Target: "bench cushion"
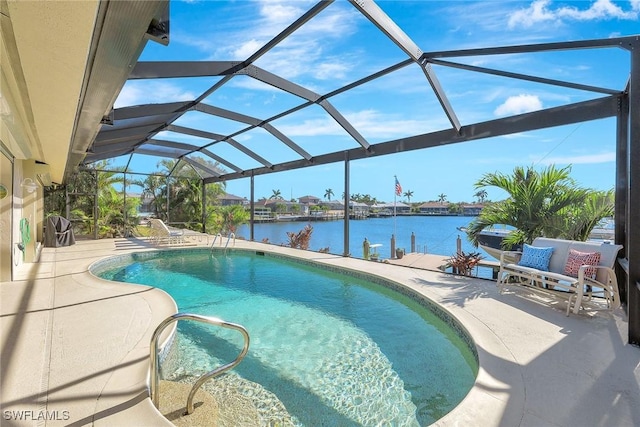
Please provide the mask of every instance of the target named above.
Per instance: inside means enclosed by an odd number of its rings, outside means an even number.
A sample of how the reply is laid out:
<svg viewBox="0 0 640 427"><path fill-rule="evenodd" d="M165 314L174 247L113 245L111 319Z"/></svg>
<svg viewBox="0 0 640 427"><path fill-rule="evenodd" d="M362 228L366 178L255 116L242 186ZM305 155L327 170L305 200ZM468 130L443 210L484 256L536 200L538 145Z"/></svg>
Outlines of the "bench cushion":
<svg viewBox="0 0 640 427"><path fill-rule="evenodd" d="M591 265L595 266L599 265L601 254L600 252L581 252L574 249L570 249L564 271L564 274L574 277L578 277L579 268L583 265ZM596 268L585 268L585 275L587 277L594 278L596 274Z"/></svg>
<svg viewBox="0 0 640 427"><path fill-rule="evenodd" d="M528 267L544 271L548 271L549 267L549 262L553 253L554 247L538 247L525 244L524 243L521 260L517 264L524 267Z"/></svg>

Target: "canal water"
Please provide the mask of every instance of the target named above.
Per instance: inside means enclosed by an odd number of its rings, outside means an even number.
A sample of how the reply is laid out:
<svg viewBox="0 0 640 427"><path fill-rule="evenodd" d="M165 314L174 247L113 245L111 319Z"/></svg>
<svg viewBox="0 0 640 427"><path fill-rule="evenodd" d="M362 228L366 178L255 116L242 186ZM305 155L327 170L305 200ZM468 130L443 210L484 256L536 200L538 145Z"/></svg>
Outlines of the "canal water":
<svg viewBox="0 0 640 427"><path fill-rule="evenodd" d="M404 248L407 253L411 251L411 235L415 235L415 252L449 256L456 253L456 240L460 238L463 252L479 252L488 260L494 259L481 249L474 247L468 240L466 234L457 228L466 226L476 217L470 216L398 216L394 217L374 218L349 221L349 245L348 252L352 257L363 258L363 242L366 237L371 244L382 244L378 251L382 258L391 258L391 237L395 235L395 248ZM263 223L254 225L254 241L262 241L267 239L269 243L288 245L287 231L297 233L309 223L313 228L309 249L315 251L327 248L329 253L341 255L344 253L344 223L341 219L336 221L288 222ZM237 231L236 236L250 239L249 225L243 225Z"/></svg>

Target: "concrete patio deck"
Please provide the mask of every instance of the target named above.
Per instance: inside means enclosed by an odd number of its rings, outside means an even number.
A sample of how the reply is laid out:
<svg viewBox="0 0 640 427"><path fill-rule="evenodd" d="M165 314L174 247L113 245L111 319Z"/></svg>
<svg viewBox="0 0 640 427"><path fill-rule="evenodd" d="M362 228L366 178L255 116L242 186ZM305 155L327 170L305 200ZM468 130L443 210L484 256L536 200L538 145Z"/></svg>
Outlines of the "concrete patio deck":
<svg viewBox="0 0 640 427"><path fill-rule="evenodd" d="M112 255L155 248L138 239L112 239L96 241L79 241L75 246L44 249L39 263L33 264L19 281L0 283L0 390L1 426L116 425L121 426L170 425L151 404L147 390L149 339L157 323L177 310L168 294L154 288L109 282L92 276L87 270L93 262ZM500 295L492 281L450 275L413 262L408 266L373 262L238 240L235 247L272 251L378 275L410 287L443 306L467 328L476 343L480 361L480 368L476 384L462 403L436 424L444 426L640 426L640 348L628 345L624 312L564 316L564 302L542 304L518 291ZM192 238L193 245L207 245L206 240Z"/></svg>

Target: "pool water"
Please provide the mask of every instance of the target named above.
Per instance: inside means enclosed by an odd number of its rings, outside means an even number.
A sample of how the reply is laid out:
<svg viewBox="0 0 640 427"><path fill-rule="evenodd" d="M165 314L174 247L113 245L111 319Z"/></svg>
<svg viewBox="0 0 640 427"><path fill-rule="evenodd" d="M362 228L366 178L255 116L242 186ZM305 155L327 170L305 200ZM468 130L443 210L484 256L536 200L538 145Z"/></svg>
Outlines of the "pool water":
<svg viewBox="0 0 640 427"><path fill-rule="evenodd" d="M99 274L105 279L150 285L163 289L173 297L180 311L212 316L243 325L250 333L251 343L248 355L233 371L235 375L259 384L279 398L296 424L305 426L428 425L445 415L461 401L473 385L477 371L477 362L467 343L445 322L422 305L404 295L366 280L277 257L258 255L249 251L211 252L207 250L164 251L152 256L147 254L126 265L114 265ZM179 322L179 347L181 362L198 374L215 368L234 359L242 348L242 339L237 332L189 322Z"/></svg>

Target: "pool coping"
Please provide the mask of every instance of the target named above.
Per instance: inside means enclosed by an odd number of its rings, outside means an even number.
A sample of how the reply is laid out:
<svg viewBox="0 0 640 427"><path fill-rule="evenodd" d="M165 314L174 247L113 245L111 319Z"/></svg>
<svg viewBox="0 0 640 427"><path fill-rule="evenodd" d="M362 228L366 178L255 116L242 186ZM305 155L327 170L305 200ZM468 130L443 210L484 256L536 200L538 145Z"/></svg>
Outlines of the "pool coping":
<svg viewBox="0 0 640 427"><path fill-rule="evenodd" d="M499 294L493 282L437 272L238 240L235 247L272 252L336 267L364 271L415 290L451 313L475 339L480 368L475 384L463 401L434 425L522 425L640 425L640 374L637 362L640 350L625 343L626 318L619 312L611 316L564 316L563 308L535 303L514 293ZM1 400L4 409L8 403L24 408L36 407L41 395L46 396L49 409L63 409L62 403L72 409L72 419L61 423L51 419L46 425L79 425L83 422L106 425L170 425L155 409L146 395L149 341L153 329L161 320L175 312L173 300L157 289L133 295L132 285L106 283L87 272L93 262L118 254L156 249L142 243L122 245L123 238L103 241L90 241L64 248L45 248L40 264L22 280L3 283L0 288L3 354L11 354L12 364L4 381ZM60 331L75 332L114 333L108 322L78 322L77 311L87 304L82 298L89 300L92 312L98 320L129 311L132 306L146 307L132 324L124 324L122 333L136 336L127 346L114 346L119 359L91 360L97 375L79 378L67 365L74 362L73 354L87 359L93 342L90 334L77 341L60 339ZM49 347L32 336L48 331ZM48 362L48 370L38 371L29 368ZM23 325L22 330L12 331L16 324ZM39 323L38 328L25 327ZM101 300L103 293L110 296Z"/></svg>

